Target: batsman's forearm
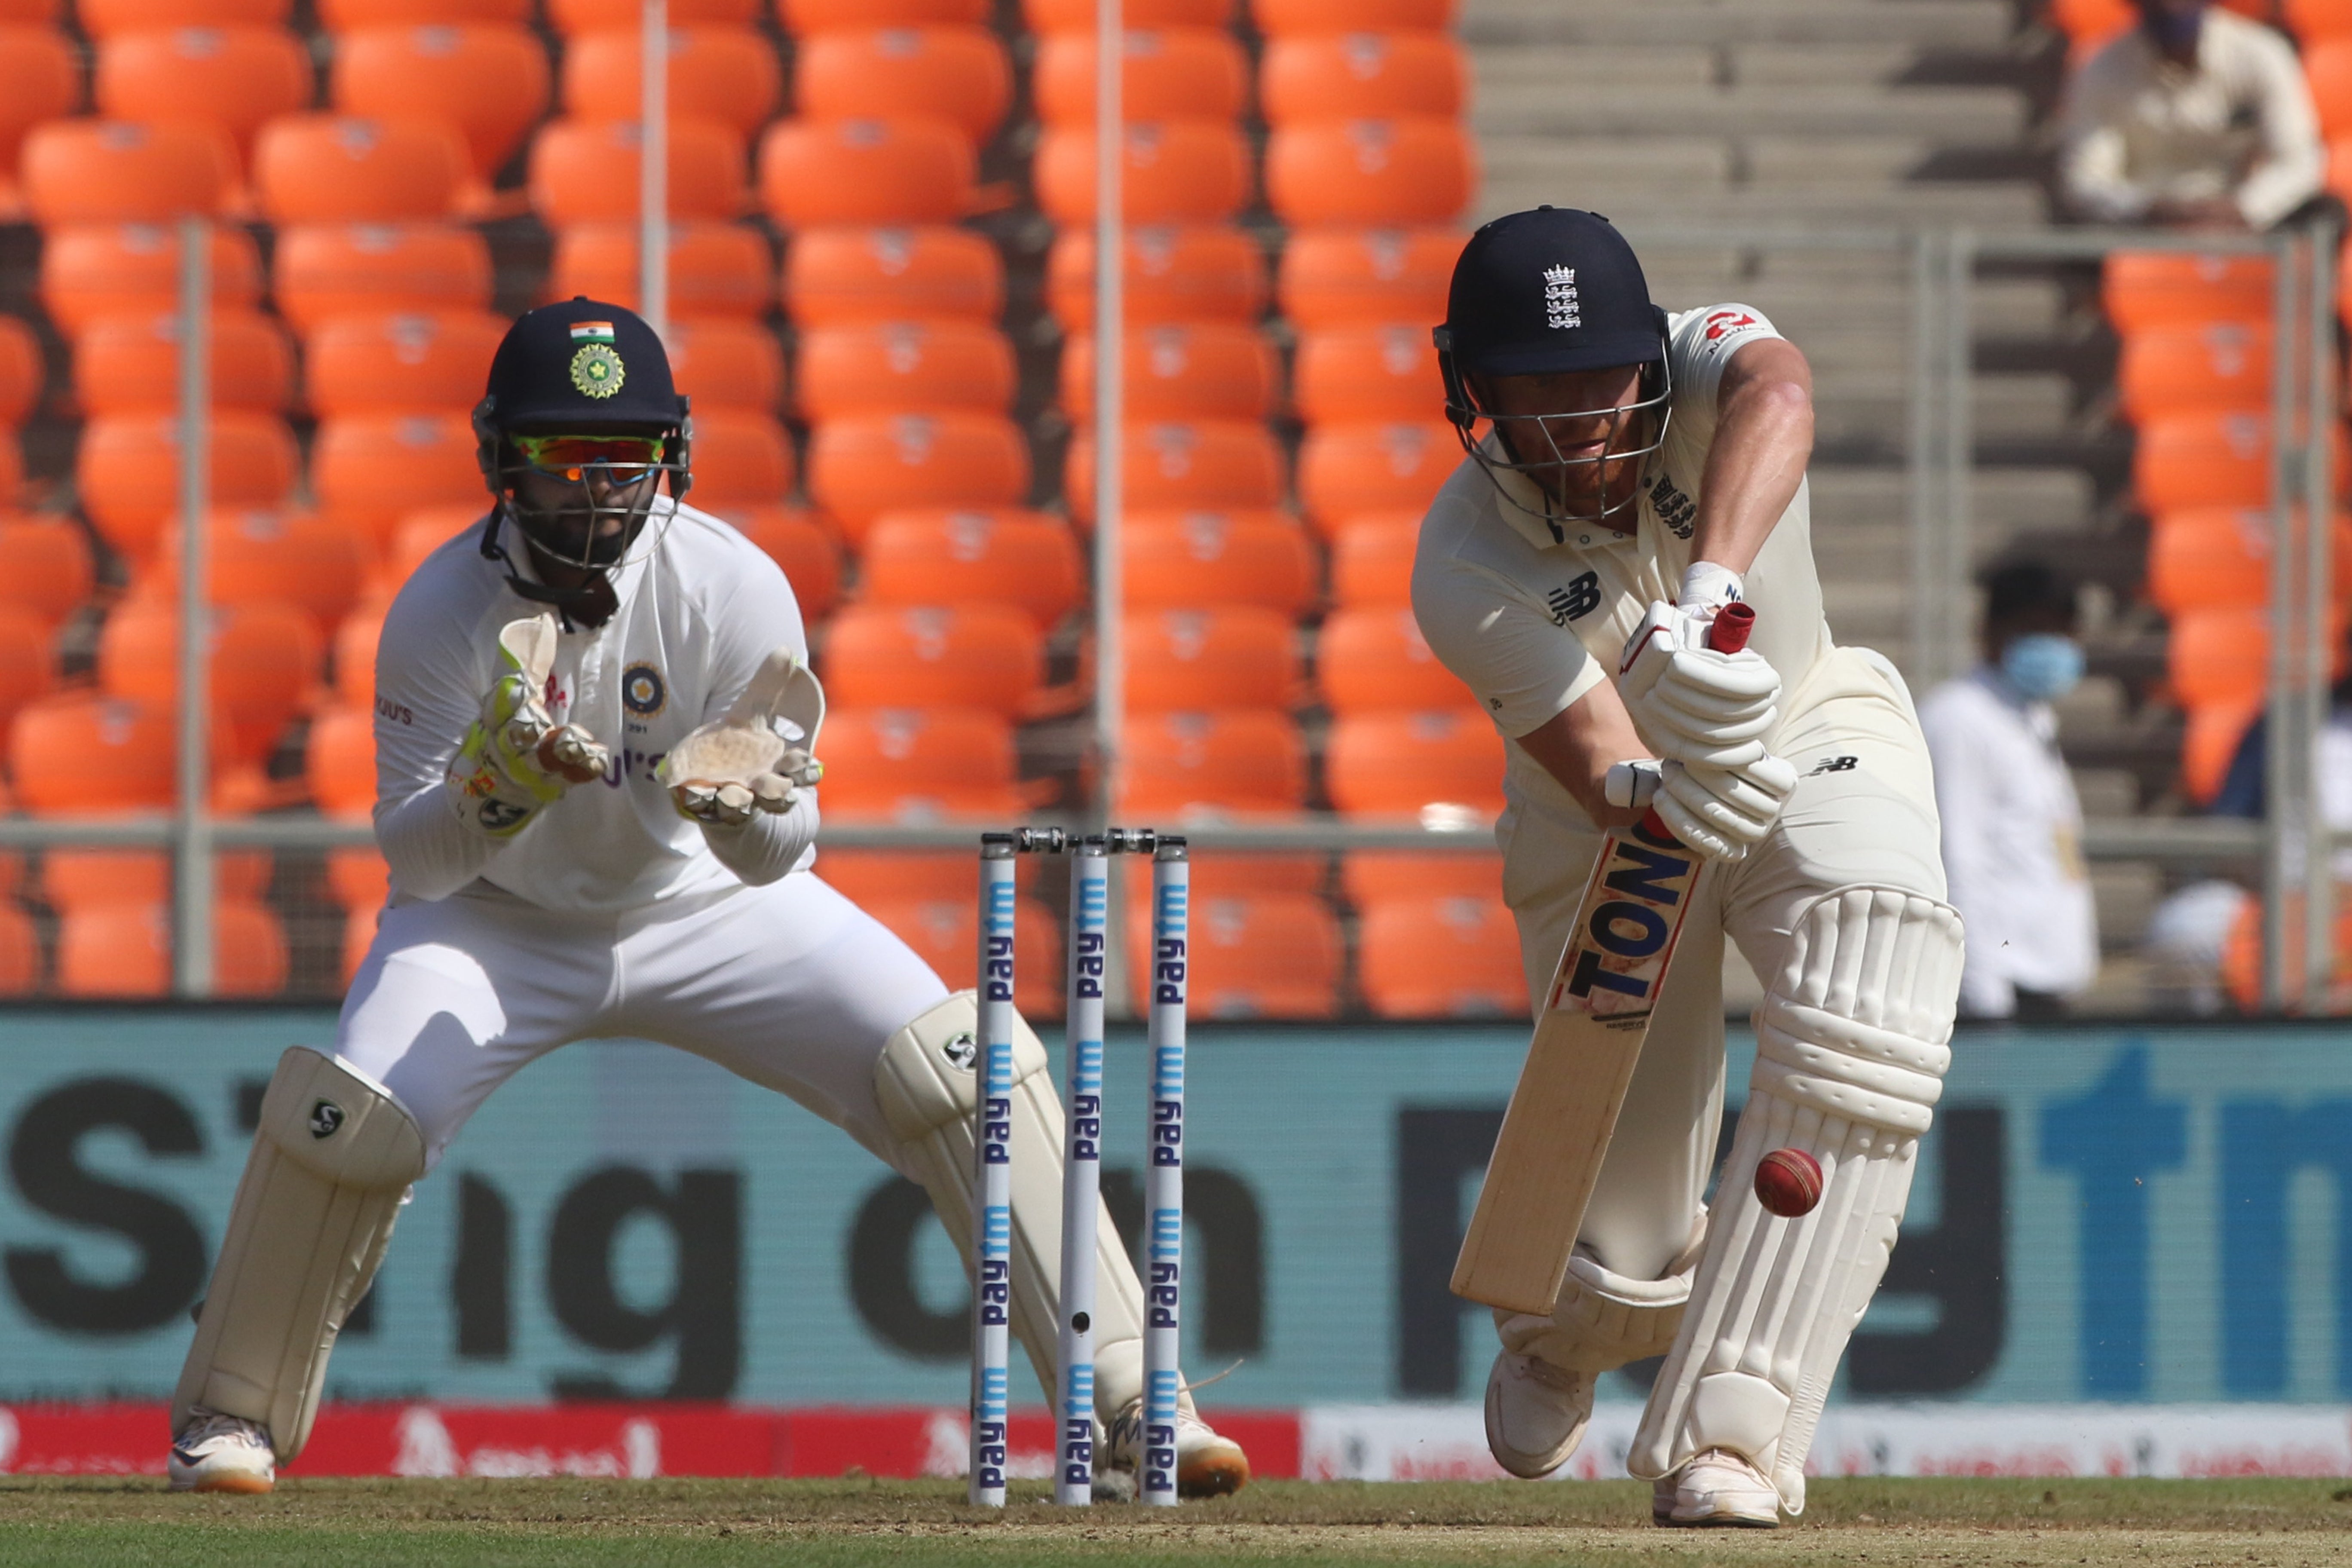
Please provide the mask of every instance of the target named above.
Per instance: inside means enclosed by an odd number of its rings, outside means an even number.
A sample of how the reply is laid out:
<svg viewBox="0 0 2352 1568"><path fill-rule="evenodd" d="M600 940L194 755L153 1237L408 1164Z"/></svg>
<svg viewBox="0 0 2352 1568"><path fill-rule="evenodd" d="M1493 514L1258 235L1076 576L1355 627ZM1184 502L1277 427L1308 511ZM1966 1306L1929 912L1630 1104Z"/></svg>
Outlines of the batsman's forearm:
<svg viewBox="0 0 2352 1568"><path fill-rule="evenodd" d="M435 783L394 804L378 805L374 819L375 836L397 889L414 898L432 901L447 897L478 877L500 845L467 827L452 810L446 784Z"/></svg>
<svg viewBox="0 0 2352 1568"><path fill-rule="evenodd" d="M1742 380L1727 390L1719 405L1719 421L1704 470L1699 513L1693 536L1692 560L1711 562L1742 575L1748 571L1803 481L1813 444L1814 420L1809 373L1791 350L1794 367ZM1742 354L1786 344L1755 343Z"/></svg>

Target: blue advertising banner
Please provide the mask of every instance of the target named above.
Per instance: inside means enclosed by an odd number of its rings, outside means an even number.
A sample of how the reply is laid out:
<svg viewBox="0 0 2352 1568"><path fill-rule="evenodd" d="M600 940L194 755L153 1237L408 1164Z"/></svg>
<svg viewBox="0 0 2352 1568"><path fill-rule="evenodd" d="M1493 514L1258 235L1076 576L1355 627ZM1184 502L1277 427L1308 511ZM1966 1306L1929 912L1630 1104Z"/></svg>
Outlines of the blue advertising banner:
<svg viewBox="0 0 2352 1568"><path fill-rule="evenodd" d="M329 1385L334 1397L531 1403L557 1396L961 1405L966 1373L965 1287L922 1195L808 1112L690 1057L640 1043L600 1042L562 1049L528 1069L478 1116L404 1212L379 1284L341 1341ZM2352 1385L2352 1029L2071 1027L1964 1033L1890 1276L1850 1355L1840 1397L1866 1402L2342 1402ZM1217 1402L1251 1408L1475 1399L1494 1345L1485 1317L1445 1289L1458 1237L1525 1046L1524 1031L1490 1026L1317 1029L1203 1026L1193 1030L1188 1126L1189 1368L1202 1378L1239 1362ZM0 1121L8 1173L0 1205L0 1401L163 1397L173 1383L270 1068L285 1045L330 1041L331 1016L283 1009L0 1011ZM1132 1235L1144 1135L1140 1039L1115 1035L1108 1052L1106 1189ZM1638 1379L1617 1373L1603 1396L1637 1399ZM1734 1041L1733 1099L1745 1077L1748 1047Z"/></svg>

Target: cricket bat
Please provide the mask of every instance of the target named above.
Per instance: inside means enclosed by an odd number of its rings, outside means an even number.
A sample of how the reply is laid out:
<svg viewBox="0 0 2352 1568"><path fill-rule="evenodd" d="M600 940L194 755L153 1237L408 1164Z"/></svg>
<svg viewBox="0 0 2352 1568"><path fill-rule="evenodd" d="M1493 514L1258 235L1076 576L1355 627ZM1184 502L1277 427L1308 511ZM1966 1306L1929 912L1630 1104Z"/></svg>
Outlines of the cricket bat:
<svg viewBox="0 0 2352 1568"><path fill-rule="evenodd" d="M1517 1312L1549 1315L1553 1308L1669 966L1703 860L1671 835L1654 810L1633 828L1611 833L1603 842L1544 1004L1452 1277L1451 1290L1465 1299ZM1709 635L1712 648L1734 653L1746 646L1755 619L1751 607L1736 602L1721 611Z"/></svg>

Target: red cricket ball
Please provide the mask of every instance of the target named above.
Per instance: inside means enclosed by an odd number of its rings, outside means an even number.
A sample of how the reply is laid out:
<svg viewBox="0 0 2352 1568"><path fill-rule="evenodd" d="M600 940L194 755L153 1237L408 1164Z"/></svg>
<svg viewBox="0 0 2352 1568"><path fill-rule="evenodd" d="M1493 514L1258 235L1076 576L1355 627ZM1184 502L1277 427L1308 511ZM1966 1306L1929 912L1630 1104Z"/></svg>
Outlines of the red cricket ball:
<svg viewBox="0 0 2352 1568"><path fill-rule="evenodd" d="M1825 1181L1820 1164L1811 1155L1794 1148L1783 1147L1768 1152L1759 1161L1753 1184L1759 1200L1769 1212L1785 1217L1799 1217L1813 1209L1822 1197Z"/></svg>

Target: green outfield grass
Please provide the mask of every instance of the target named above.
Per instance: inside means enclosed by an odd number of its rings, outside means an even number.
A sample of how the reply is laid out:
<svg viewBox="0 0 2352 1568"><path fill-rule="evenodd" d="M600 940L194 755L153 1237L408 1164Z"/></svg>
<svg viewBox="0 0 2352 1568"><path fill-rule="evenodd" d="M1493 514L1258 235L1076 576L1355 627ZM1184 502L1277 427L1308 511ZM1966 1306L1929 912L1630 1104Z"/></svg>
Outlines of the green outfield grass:
<svg viewBox="0 0 2352 1568"><path fill-rule="evenodd" d="M1258 1484L1238 1497L1163 1511L1129 1505L1056 1510L1038 1485L1022 1486L1001 1516L967 1509L959 1484L902 1481L290 1480L270 1498L173 1497L154 1481L0 1479L0 1563L154 1564L158 1568L310 1564L688 1565L783 1563L823 1568L967 1563L1034 1565L1339 1563L1801 1565L1814 1564L2200 1565L2226 1563L2291 1568L2352 1562L2352 1487L2339 1481L1826 1480L1815 1483L1805 1519L1777 1532L1663 1531L1646 1523L1648 1489L1641 1484Z"/></svg>

